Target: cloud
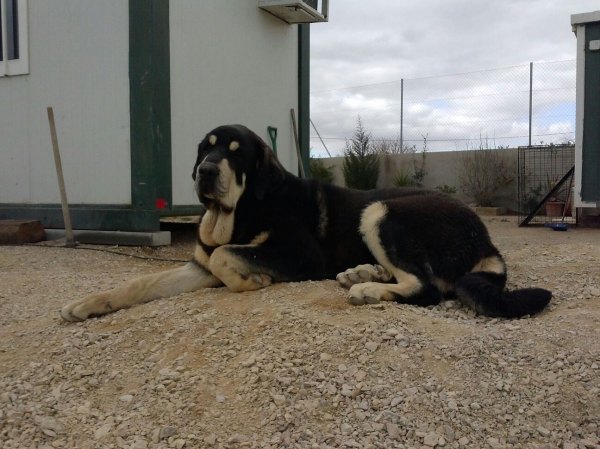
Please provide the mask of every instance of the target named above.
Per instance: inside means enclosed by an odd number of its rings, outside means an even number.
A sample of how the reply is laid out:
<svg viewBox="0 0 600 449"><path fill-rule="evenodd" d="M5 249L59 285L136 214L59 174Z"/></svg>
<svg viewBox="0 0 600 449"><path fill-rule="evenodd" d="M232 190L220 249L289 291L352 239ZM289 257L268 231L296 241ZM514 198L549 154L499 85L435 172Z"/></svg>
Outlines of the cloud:
<svg viewBox="0 0 600 449"><path fill-rule="evenodd" d="M534 60L534 132L549 142L551 133L560 138L573 131L575 88L575 38L570 27L570 14L596 10L595 1L504 0L500 2L484 2L473 0L457 0L450 2L440 0L391 2L384 0L332 0L330 7L330 23L311 25L311 117L330 149L339 151L355 129L357 116L361 116L365 128L376 138L397 138L400 131L400 79L404 79L403 138L412 145L427 136L432 150L464 148L469 139L480 139L480 135L495 139L497 145L522 145L527 143L529 106L529 62ZM314 131L313 148L323 149Z"/></svg>

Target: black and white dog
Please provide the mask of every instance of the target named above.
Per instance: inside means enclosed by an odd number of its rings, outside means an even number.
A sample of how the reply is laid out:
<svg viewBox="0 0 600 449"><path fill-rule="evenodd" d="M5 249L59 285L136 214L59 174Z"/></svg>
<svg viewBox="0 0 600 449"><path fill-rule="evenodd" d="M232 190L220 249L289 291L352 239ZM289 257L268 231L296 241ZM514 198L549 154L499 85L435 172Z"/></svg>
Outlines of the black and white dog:
<svg viewBox="0 0 600 449"><path fill-rule="evenodd" d="M536 287L506 292L506 266L499 252L492 243L485 226L475 213L461 202L439 193L414 188L359 191L334 186L314 180L302 180L286 171L276 159L270 148L253 132L241 125L219 127L208 133L199 146L193 173L197 195L206 209L198 224L198 240L193 259L185 266L135 279L113 290L95 294L64 306L60 314L66 321L79 321L161 297L167 297L204 288L226 286L233 292L256 290L278 282L330 279L336 278L342 286L349 289L349 302L358 305L387 301L426 306L438 304L446 293L454 293L478 312L489 316L516 317L540 312L549 304L552 293Z"/></svg>

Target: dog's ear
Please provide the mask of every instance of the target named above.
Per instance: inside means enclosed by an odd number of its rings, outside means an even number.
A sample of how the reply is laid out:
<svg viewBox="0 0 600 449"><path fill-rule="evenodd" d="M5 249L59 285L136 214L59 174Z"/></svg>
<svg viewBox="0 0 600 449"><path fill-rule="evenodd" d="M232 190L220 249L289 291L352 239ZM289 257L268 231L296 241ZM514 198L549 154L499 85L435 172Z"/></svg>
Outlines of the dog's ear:
<svg viewBox="0 0 600 449"><path fill-rule="evenodd" d="M283 182L285 178L285 170L277 160L273 152L267 144L255 133L251 132L256 142L256 175L254 181L254 192L257 199L262 200L267 192L275 191Z"/></svg>

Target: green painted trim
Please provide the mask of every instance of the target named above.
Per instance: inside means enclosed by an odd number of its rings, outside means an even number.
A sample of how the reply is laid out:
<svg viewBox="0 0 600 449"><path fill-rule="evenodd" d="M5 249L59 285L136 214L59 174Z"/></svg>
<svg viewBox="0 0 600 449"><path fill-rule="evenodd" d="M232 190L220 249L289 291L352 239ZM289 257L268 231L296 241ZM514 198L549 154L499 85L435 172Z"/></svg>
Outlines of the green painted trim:
<svg viewBox="0 0 600 449"><path fill-rule="evenodd" d="M310 80L310 24L299 24L298 27L298 130L301 153L302 160L307 177L310 177Z"/></svg>
<svg viewBox="0 0 600 449"><path fill-rule="evenodd" d="M600 40L600 22L585 24L585 65L584 109L582 151L581 196L582 201L594 203L600 202L600 76L600 51L589 51L589 41L594 40Z"/></svg>
<svg viewBox="0 0 600 449"><path fill-rule="evenodd" d="M155 189L154 168L154 152L149 150L153 148L152 115L153 74L152 69L152 0L129 0L129 67L130 89L130 129L131 151L131 184L132 206L137 209L148 209L155 206L156 193Z"/></svg>
<svg viewBox="0 0 600 449"><path fill-rule="evenodd" d="M92 230L123 231L138 231L143 232L160 230L160 213L156 210L145 210L133 209L119 205L78 205L69 207L73 229ZM45 228L65 229L61 205L57 204L37 205L11 204L0 204L0 220L11 219L39 220Z"/></svg>
<svg viewBox="0 0 600 449"><path fill-rule="evenodd" d="M169 208L172 203L170 86L169 17L169 0L129 0L129 66L130 88L131 166L131 184L132 206L135 209L151 210L156 208L157 198L165 199Z"/></svg>
<svg viewBox="0 0 600 449"><path fill-rule="evenodd" d="M167 208L172 208L172 158L171 135L171 111L170 48L170 28L169 0L153 0L153 26L152 69L154 74L153 93L154 105L153 109L154 115L153 126L154 144L156 187L157 198L166 200Z"/></svg>

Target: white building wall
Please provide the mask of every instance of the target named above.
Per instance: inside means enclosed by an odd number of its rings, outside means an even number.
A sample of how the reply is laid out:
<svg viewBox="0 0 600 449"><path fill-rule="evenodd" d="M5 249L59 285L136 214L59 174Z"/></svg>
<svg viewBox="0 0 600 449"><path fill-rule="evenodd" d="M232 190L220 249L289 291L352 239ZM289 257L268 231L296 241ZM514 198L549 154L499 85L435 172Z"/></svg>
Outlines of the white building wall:
<svg viewBox="0 0 600 449"><path fill-rule="evenodd" d="M173 204L178 205L194 205L199 203L193 189L191 174L198 144L208 131L219 125L239 123L249 127L271 145L266 126L278 127L277 147L279 159L288 170L297 173L297 161L289 109L298 107L298 49L297 26L289 25L258 9L258 0L201 1L193 0L178 0L170 3L171 90L173 185Z"/></svg>
<svg viewBox="0 0 600 449"><path fill-rule="evenodd" d="M68 199L71 204L130 204L131 184L129 131L128 30L128 2L121 0L29 0L29 63L30 71L28 75L0 78L0 203L60 203L60 198L54 165L46 108L51 105L54 110Z"/></svg>

